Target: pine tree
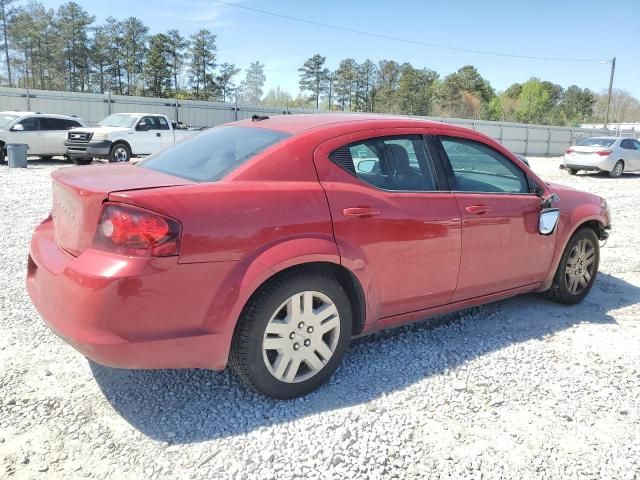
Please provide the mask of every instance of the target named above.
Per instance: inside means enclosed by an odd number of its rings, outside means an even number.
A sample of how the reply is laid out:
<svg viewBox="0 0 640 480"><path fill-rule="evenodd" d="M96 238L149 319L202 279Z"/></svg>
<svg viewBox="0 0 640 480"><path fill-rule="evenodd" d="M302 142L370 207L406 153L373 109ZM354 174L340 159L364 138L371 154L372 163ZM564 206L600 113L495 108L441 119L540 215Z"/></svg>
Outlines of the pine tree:
<svg viewBox="0 0 640 480"><path fill-rule="evenodd" d="M186 55L186 49L189 47L190 43L187 39L180 35L179 31L175 29L172 29L167 32L168 44L170 55L170 64L172 72L174 93L178 94L179 86L178 77L184 66Z"/></svg>
<svg viewBox="0 0 640 480"><path fill-rule="evenodd" d="M191 36L190 59L189 69L190 77L190 82L194 86L196 98L205 99L209 98L215 91L215 85L213 76L213 72L216 66L216 54L217 48L216 43L216 35L212 34L209 30L203 29Z"/></svg>
<svg viewBox="0 0 640 480"><path fill-rule="evenodd" d="M303 67L299 68L300 76L299 84L301 91L311 91L310 101L315 101L316 108L319 108L320 100L321 95L327 91L328 84L329 70L323 66L327 58L315 53L314 56L306 60Z"/></svg>
<svg viewBox="0 0 640 480"><path fill-rule="evenodd" d="M266 81L266 76L264 72L264 65L257 61L251 63L248 69L247 68L245 79L242 81L240 89L242 93L242 101L251 104L260 104L263 94L263 88Z"/></svg>

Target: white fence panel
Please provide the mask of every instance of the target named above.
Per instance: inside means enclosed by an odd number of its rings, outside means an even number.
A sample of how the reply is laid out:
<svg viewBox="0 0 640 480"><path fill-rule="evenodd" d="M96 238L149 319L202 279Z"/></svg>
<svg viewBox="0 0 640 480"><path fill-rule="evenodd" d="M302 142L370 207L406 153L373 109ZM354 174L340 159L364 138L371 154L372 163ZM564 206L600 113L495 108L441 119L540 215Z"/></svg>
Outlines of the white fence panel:
<svg viewBox="0 0 640 480"><path fill-rule="evenodd" d="M96 123L111 113L130 112L145 112L163 114L174 120L178 120L187 125L202 127L210 127L237 120L250 118L254 115L275 115L299 113L323 113L314 109L279 107L269 107L216 102L95 94L89 93L34 90L0 87L0 110L25 110L78 116L91 125ZM599 135L616 135L616 131L559 127L465 119L428 117L417 117L435 121L449 123L473 129L498 141L515 153L529 155L559 155L578 138Z"/></svg>

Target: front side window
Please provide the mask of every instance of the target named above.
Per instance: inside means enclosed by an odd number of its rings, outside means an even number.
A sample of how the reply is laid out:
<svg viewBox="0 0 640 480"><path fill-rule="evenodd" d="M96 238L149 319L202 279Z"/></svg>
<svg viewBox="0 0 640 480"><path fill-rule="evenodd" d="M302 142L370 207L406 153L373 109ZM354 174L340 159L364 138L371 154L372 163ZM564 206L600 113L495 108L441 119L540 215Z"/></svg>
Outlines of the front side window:
<svg viewBox="0 0 640 480"><path fill-rule="evenodd" d="M289 135L283 132L275 131L262 128L248 127L226 126L213 128L150 156L137 164L140 166L197 182L208 182L220 180L247 160L269 147L286 139Z"/></svg>
<svg viewBox="0 0 640 480"><path fill-rule="evenodd" d="M457 191L493 193L529 193L529 187L526 176L512 161L494 149L480 142L459 138L445 137L440 140L450 162L456 184L453 189Z"/></svg>
<svg viewBox="0 0 640 480"><path fill-rule="evenodd" d="M367 183L381 189L395 191L432 191L437 190L434 169L423 139L418 135L374 138L352 143L342 147L331 153L330 159L335 163Z"/></svg>
<svg viewBox="0 0 640 480"><path fill-rule="evenodd" d="M145 130L157 129L154 119L154 117L143 117L138 124L136 128L136 129L141 130L147 129Z"/></svg>
<svg viewBox="0 0 640 480"><path fill-rule="evenodd" d="M34 117L28 117L19 122L23 127L25 132L26 131L35 131L39 130L39 123L38 118Z"/></svg>

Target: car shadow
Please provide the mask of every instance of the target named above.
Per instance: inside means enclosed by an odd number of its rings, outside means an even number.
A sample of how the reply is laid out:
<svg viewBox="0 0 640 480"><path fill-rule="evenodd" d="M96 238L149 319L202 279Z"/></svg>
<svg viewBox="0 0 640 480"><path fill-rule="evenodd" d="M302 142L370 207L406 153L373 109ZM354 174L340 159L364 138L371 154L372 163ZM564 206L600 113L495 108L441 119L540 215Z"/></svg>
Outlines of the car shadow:
<svg viewBox="0 0 640 480"><path fill-rule="evenodd" d="M458 374L469 361L515 344L543 338L581 323L616 324L609 312L640 302L640 288L615 277L600 273L590 294L579 305L565 306L549 301L538 295L530 294L450 314L354 340L341 368L325 386L301 399L278 401L265 398L248 389L230 371L220 372L201 370L122 370L105 367L90 362L92 372L105 397L119 414L134 427L151 438L173 444L191 443L247 433L269 425L286 422L317 413L364 403L377 399L432 376L445 375L444 382L455 381Z"/></svg>

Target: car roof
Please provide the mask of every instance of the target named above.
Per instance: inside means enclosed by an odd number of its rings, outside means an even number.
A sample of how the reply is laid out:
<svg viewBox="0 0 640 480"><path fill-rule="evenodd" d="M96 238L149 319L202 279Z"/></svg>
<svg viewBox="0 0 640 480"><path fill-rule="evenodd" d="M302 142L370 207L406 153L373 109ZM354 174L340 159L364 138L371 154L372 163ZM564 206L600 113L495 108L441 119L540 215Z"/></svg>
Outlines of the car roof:
<svg viewBox="0 0 640 480"><path fill-rule="evenodd" d="M165 115L160 113L140 112L141 113L135 112L115 112L111 115L118 115L139 116L167 116Z"/></svg>
<svg viewBox="0 0 640 480"><path fill-rule="evenodd" d="M304 114L278 115L255 121L251 119L241 120L226 125L249 126L281 131L295 135L313 129L319 129L330 128L338 124L353 126L360 123L364 128L389 127L423 127L433 125L442 126L441 122L405 117L388 115L370 114L329 113L325 114ZM469 130L462 127L448 126L455 130Z"/></svg>
<svg viewBox="0 0 640 480"><path fill-rule="evenodd" d="M45 116L49 117L69 119L80 120L80 118L75 116L58 114L52 114L40 112L24 111L2 111L0 114L12 115L20 117L25 116Z"/></svg>

